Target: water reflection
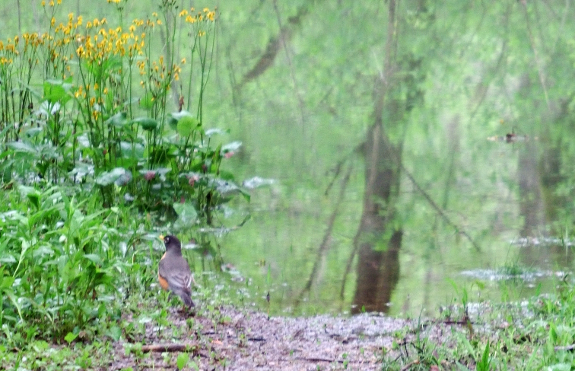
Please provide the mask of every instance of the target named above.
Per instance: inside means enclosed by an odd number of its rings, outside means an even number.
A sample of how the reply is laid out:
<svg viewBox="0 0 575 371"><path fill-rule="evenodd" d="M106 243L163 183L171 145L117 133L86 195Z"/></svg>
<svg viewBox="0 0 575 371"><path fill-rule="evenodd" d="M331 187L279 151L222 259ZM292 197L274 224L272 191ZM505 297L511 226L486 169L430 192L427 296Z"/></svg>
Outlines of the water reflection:
<svg viewBox="0 0 575 371"><path fill-rule="evenodd" d="M375 37L366 54L351 48L378 67L370 69L363 65L328 63L339 51L335 48L317 49L320 44L292 34L253 79L242 79L242 104L226 111L240 113L241 122L235 128L245 149L230 166L246 179L255 176L278 179L269 192L260 190L252 193L252 220L227 238L221 253L254 281L252 289L260 298L270 291L272 313L296 313L377 311L401 314L410 308L417 314L423 307L432 310L472 286L474 278L460 273L480 269L495 271L502 267L519 265L549 273L536 279L543 291L553 286L552 272L569 270L573 263L568 245L513 244L520 236L529 239L545 235L558 237L573 227L570 182L559 174L568 173L569 151L559 138L569 137L571 88L561 84L565 77L555 74L554 85L539 79L556 70L544 65L541 75L526 82L524 75L533 68L530 40L517 34L525 25L516 24L511 4L484 8L480 21L475 10L455 2L438 13L421 5L393 8L394 0L379 4L373 13L386 16L376 22L391 27L382 33L364 32ZM499 285L487 283L484 289L475 288L471 300L501 299ZM563 58L549 58L559 71L571 70L571 62ZM323 195L333 177L329 170L336 168L339 176L328 196ZM334 16L334 25L343 29L352 10L340 19ZM520 286L516 298L536 293ZM356 45L361 37L351 36L348 45ZM244 72L263 58L252 58ZM344 54L342 61L363 60ZM506 22L505 27L490 22L496 19ZM269 56L262 45L260 57ZM559 113L549 112L557 105ZM254 304L265 306L263 299ZM559 51L563 41L556 41Z"/></svg>
<svg viewBox="0 0 575 371"><path fill-rule="evenodd" d="M402 242L402 229L395 224L393 219L395 215L395 201L399 186L400 165L396 162L401 159L400 146L393 146L384 134L380 116L376 117L376 121L368 132L364 143L365 179L363 210L359 227L353 242L354 251L358 251L358 258L356 270L357 279L353 302L352 313L358 313L362 311L374 311L387 312L392 293L399 279L399 253Z"/></svg>

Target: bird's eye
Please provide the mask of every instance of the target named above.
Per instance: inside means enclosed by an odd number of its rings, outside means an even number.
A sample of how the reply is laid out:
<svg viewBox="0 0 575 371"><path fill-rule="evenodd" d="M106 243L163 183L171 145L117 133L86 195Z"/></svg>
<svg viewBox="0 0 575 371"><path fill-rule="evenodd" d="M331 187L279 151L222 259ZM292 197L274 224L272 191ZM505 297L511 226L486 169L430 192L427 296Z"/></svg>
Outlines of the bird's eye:
<svg viewBox="0 0 575 371"><path fill-rule="evenodd" d="M169 242L170 240L169 236L168 238L167 236L165 239L166 242Z"/></svg>

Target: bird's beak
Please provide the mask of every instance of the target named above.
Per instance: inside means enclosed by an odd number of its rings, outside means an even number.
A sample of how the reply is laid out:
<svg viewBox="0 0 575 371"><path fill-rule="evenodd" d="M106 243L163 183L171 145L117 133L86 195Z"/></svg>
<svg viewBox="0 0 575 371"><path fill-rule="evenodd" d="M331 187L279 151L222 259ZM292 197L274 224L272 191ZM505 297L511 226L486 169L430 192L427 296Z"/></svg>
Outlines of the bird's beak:
<svg viewBox="0 0 575 371"><path fill-rule="evenodd" d="M164 236L163 235L159 235L159 239L163 241L164 241Z"/></svg>

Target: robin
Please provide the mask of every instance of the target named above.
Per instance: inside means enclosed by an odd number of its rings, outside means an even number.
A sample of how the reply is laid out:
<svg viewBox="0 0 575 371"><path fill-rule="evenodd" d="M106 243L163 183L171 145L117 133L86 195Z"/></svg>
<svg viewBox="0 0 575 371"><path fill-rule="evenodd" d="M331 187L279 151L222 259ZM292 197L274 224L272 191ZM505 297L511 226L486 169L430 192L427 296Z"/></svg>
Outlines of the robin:
<svg viewBox="0 0 575 371"><path fill-rule="evenodd" d="M186 259L182 256L181 247L181 242L174 236L160 236L160 239L165 243L166 250L159 263L158 277L160 285L162 288L176 294L182 299L186 306L190 307L194 306L191 296L191 292L190 287L192 279L190 268Z"/></svg>

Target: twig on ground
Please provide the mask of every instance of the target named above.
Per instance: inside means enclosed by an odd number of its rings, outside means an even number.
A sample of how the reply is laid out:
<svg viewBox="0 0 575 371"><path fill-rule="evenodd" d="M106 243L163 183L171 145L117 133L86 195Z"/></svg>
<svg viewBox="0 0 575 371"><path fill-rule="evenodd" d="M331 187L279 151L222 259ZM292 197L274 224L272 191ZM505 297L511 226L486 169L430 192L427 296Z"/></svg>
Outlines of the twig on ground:
<svg viewBox="0 0 575 371"><path fill-rule="evenodd" d="M142 346L141 350L145 353L150 352L180 352L185 351L194 353L198 353L198 349L197 345L185 344L177 344L158 344L146 345Z"/></svg>

